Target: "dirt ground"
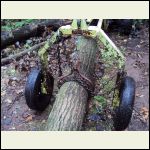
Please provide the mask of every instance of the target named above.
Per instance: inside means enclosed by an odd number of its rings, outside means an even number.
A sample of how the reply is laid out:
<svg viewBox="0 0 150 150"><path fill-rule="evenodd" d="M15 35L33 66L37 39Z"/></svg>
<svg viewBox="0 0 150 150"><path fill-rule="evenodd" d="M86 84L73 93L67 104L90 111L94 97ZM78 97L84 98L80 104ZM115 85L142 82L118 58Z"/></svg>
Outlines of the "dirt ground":
<svg viewBox="0 0 150 150"><path fill-rule="evenodd" d="M149 39L149 33L147 28L145 29L144 29L139 33L137 38L123 38L119 45L118 43L119 43L117 39L113 38L115 39L113 41L117 43L115 44L121 47L121 45L125 47L126 49L125 55L126 57L126 63L125 70L127 71L127 75L133 77L136 82L136 94L134 108L133 114L131 120L131 121L127 130L132 131L145 131L149 130Z"/></svg>
<svg viewBox="0 0 150 150"><path fill-rule="evenodd" d="M27 77L29 70L36 65L34 60L34 54L29 57L25 56L24 57L26 61L30 60L30 69L26 69L23 65L25 65L22 58L20 61L9 64L1 67L1 131L8 131L36 131L43 130L43 126L47 119L50 112L51 105L49 105L47 109L42 113L29 109L26 103L24 95L24 90ZM131 121L127 130L132 131L149 131L149 27L144 27L140 32L136 38L132 38L125 36L120 36L114 33L109 35L111 38L119 48L125 48L126 64L126 68L127 74L135 79L136 83L136 93L135 100L134 109ZM55 100L55 96L57 92L57 88L55 84L52 100L53 101Z"/></svg>

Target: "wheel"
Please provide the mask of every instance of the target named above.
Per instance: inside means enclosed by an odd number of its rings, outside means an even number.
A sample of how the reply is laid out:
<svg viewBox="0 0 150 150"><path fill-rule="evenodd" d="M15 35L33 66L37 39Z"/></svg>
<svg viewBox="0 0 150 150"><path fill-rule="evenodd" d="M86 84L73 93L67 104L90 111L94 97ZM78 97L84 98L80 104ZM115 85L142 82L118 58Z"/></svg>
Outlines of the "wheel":
<svg viewBox="0 0 150 150"><path fill-rule="evenodd" d="M25 96L26 102L29 108L40 111L42 111L47 107L50 102L51 96L52 96L54 80L52 76L50 75L49 74L47 78L46 79L46 83L48 94L43 94L41 91L41 81L43 81L43 77L42 73L40 69L33 69L30 73L27 80L25 88Z"/></svg>
<svg viewBox="0 0 150 150"><path fill-rule="evenodd" d="M135 83L134 79L128 76L127 76L123 78L120 86L119 93L119 106L116 110L115 114L114 123L115 130L119 131L124 130L126 129L131 119L133 108L135 96Z"/></svg>

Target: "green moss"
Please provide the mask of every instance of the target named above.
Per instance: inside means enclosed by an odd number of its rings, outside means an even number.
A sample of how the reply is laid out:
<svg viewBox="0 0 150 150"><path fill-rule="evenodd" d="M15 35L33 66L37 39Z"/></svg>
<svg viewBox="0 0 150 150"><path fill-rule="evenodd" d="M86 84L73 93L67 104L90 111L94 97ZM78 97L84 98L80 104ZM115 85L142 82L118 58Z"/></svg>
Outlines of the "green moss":
<svg viewBox="0 0 150 150"><path fill-rule="evenodd" d="M10 76L16 76L18 73L18 71L13 68L10 68L6 70L6 74Z"/></svg>
<svg viewBox="0 0 150 150"><path fill-rule="evenodd" d="M104 90L107 92L111 92L113 90L114 86L115 86L113 81L109 81L108 84L107 84L104 86Z"/></svg>
<svg viewBox="0 0 150 150"><path fill-rule="evenodd" d="M47 92L45 82L42 82L41 85L41 91L43 94L47 94Z"/></svg>
<svg viewBox="0 0 150 150"><path fill-rule="evenodd" d="M117 89L115 89L113 101L113 108L115 108L119 106L119 101L120 103L119 96L119 90Z"/></svg>
<svg viewBox="0 0 150 150"><path fill-rule="evenodd" d="M123 68L125 63L125 59L121 52L116 51L116 50L103 35L104 34L100 33L97 35L97 42L100 44L102 44L106 47L103 49L101 49L101 55L104 62L110 65L113 65L115 63L119 69L122 69Z"/></svg>
<svg viewBox="0 0 150 150"><path fill-rule="evenodd" d="M107 102L105 97L98 95L99 96L94 96L94 99L99 102L102 108L102 109L106 107L107 106Z"/></svg>
<svg viewBox="0 0 150 150"><path fill-rule="evenodd" d="M40 59L42 72L44 80L43 81L41 84L41 89L42 93L47 93L46 88L46 81L48 66L48 51L51 47L53 43L54 44L57 39L57 31L56 33L52 33L52 35L50 39L49 38L49 42L48 40L43 47L38 51L38 55Z"/></svg>
<svg viewBox="0 0 150 150"><path fill-rule="evenodd" d="M107 48L106 46L106 49L101 49L101 53L102 59L104 62L110 66L115 64L116 65L118 69L122 69L124 67L125 63L125 61L122 57L118 56L117 52L111 48Z"/></svg>
<svg viewBox="0 0 150 150"><path fill-rule="evenodd" d="M6 24L7 25L0 27L3 29L1 30L9 31L19 28L23 26L32 22L33 22L33 19L22 19L21 21L17 21L14 19L7 19L5 20Z"/></svg>
<svg viewBox="0 0 150 150"><path fill-rule="evenodd" d="M93 106L91 110L91 114L94 114L98 112L96 108L96 107Z"/></svg>
<svg viewBox="0 0 150 150"><path fill-rule="evenodd" d="M111 92L115 85L115 81L111 80L109 76L108 75L104 75L101 79L100 82L104 87L103 86L103 91L107 92Z"/></svg>

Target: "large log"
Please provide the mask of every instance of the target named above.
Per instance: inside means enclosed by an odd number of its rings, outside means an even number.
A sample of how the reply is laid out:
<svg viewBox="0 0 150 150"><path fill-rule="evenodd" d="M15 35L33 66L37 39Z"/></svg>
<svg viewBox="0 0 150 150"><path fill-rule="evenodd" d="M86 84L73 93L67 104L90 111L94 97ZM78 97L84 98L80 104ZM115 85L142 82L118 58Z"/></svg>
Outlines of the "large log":
<svg viewBox="0 0 150 150"><path fill-rule="evenodd" d="M55 28L56 31L60 26L65 25L68 23L66 22L62 19L45 19L43 20L38 20L34 22L17 29L16 29L12 31L2 31L1 34L1 49L5 48L7 46L16 43L14 42L25 40L29 38L30 37L37 36L41 34L43 31L44 33L45 26L50 26Z"/></svg>
<svg viewBox="0 0 150 150"><path fill-rule="evenodd" d="M78 83L74 81L70 81L65 83L60 87L60 89L58 93L52 109L47 121L46 124L45 130L54 131L76 131L81 130L84 117L86 112L86 107L88 98L88 93L86 89ZM97 44L95 40L90 38L86 38L82 36L79 36L77 42L76 47L78 51L79 49L80 62L81 60L80 72L85 76L92 80L94 71L95 60L97 48Z"/></svg>

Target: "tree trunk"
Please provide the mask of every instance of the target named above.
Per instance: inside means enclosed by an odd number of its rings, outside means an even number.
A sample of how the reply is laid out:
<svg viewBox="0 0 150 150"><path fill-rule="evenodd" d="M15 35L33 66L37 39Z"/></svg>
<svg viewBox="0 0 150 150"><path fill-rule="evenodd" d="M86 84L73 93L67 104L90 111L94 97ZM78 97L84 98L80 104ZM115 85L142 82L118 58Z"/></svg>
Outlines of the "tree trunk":
<svg viewBox="0 0 150 150"><path fill-rule="evenodd" d="M28 25L26 25L20 28L16 29L12 31L2 31L1 34L1 49L5 48L7 46L16 43L14 42L25 40L31 37L40 35L40 34L44 32L45 25L46 26L50 26L55 28L56 31L60 26L67 24L67 22L66 22L62 19L43 19L45 20L35 21L35 22Z"/></svg>
<svg viewBox="0 0 150 150"><path fill-rule="evenodd" d="M52 109L47 122L46 125L45 130L54 131L74 131L81 130L84 117L86 110L86 106L88 98L88 94L87 90L82 87L79 83L72 81L68 81L70 82L67 82L61 86L59 91ZM81 63L80 68L80 73L92 80L94 71L95 60L97 48L97 44L96 41L90 38L86 38L82 36L79 36L77 42L76 47L78 51L79 49L79 54Z"/></svg>

